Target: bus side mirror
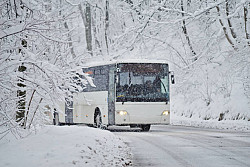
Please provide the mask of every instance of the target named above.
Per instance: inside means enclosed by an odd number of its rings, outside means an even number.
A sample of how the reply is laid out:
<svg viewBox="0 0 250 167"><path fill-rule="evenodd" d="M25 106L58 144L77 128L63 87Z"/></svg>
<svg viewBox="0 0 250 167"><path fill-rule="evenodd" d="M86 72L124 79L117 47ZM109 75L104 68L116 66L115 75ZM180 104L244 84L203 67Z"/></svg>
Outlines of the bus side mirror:
<svg viewBox="0 0 250 167"><path fill-rule="evenodd" d="M170 73L170 79L172 84L175 84L174 73L173 71L168 72Z"/></svg>
<svg viewBox="0 0 250 167"><path fill-rule="evenodd" d="M118 84L119 82L119 78L117 74L115 76L115 83Z"/></svg>
<svg viewBox="0 0 250 167"><path fill-rule="evenodd" d="M118 84L119 82L119 78L118 74L120 73L120 68L117 67L115 73L115 83Z"/></svg>

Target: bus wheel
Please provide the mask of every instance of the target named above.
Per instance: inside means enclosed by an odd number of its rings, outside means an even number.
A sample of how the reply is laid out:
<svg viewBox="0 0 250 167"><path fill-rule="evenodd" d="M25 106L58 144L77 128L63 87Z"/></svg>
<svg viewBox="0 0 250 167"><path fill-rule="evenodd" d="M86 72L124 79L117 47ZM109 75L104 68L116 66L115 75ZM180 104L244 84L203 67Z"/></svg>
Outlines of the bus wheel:
<svg viewBox="0 0 250 167"><path fill-rule="evenodd" d="M98 109L95 111L94 118L94 126L98 128L101 128L102 126L102 122L101 113Z"/></svg>
<svg viewBox="0 0 250 167"><path fill-rule="evenodd" d="M149 124L144 124L146 125L142 124L141 127L142 131L144 131L145 132L150 130L151 125Z"/></svg>

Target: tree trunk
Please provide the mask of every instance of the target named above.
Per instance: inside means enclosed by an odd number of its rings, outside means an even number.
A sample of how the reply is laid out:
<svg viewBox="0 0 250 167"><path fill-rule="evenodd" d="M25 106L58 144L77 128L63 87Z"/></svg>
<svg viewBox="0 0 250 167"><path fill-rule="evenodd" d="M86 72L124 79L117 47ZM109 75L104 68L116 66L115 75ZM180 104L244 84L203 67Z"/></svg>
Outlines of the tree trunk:
<svg viewBox="0 0 250 167"><path fill-rule="evenodd" d="M97 25L98 23L99 22L94 19L92 19L93 34L94 42L94 48L95 46L94 50L95 50L100 54L102 55L102 51L103 53L100 42L98 38ZM97 12L96 8L94 8L93 13L94 17L93 15L93 18L97 18Z"/></svg>
<svg viewBox="0 0 250 167"><path fill-rule="evenodd" d="M37 106L31 119L31 121L28 127L30 129L31 126L35 116L40 104L41 104L41 103L43 99L44 98L41 98Z"/></svg>
<svg viewBox="0 0 250 167"><path fill-rule="evenodd" d="M228 18L229 16L229 4L228 0L225 0L226 6L226 11L227 19L230 31L233 38L236 38L236 33L234 32L230 18Z"/></svg>
<svg viewBox="0 0 250 167"><path fill-rule="evenodd" d="M89 3L86 4L86 9L84 14L81 4L78 5L78 7L80 11L81 16L85 26L86 41L87 45L87 49L88 53L92 56L93 55L92 48L92 41L91 26L91 8Z"/></svg>
<svg viewBox="0 0 250 167"><path fill-rule="evenodd" d="M237 50L237 49L232 41L229 36L226 28L221 19L219 18L219 22L221 25L223 29L224 34L227 40L232 47L236 50ZM220 16L220 9L217 5L216 7L218 14L218 16Z"/></svg>
<svg viewBox="0 0 250 167"><path fill-rule="evenodd" d="M92 30L91 25L91 8L89 3L87 3L86 6L85 16L86 20L85 29L86 36L87 48L88 52L92 55L93 55L92 50L92 37L91 28Z"/></svg>
<svg viewBox="0 0 250 167"><path fill-rule="evenodd" d="M248 46L250 46L250 42L248 41L250 37L247 29L247 19L248 11L247 6L244 6L244 25L246 40L247 40Z"/></svg>
<svg viewBox="0 0 250 167"><path fill-rule="evenodd" d="M16 123L17 121L21 126L25 126L25 122L24 117L25 119L26 105L26 89L25 91L26 86L24 82L24 78L20 76L18 77L18 81L17 85L19 88L19 90L17 92L18 101L17 104L16 119ZM19 74L23 73L26 69L26 67L22 65L21 64L18 68L18 70Z"/></svg>
<svg viewBox="0 0 250 167"><path fill-rule="evenodd" d="M26 128L28 117L30 109L31 103L33 99L34 95L36 91L37 90L33 90L29 103L27 107L27 111L25 115L24 126L24 128Z"/></svg>
<svg viewBox="0 0 250 167"><path fill-rule="evenodd" d="M109 21L109 10L108 12L109 8L109 2L110 1L106 0L105 11L105 39L107 50L107 54L109 54L109 50L108 39L108 35Z"/></svg>
<svg viewBox="0 0 250 167"><path fill-rule="evenodd" d="M72 56L72 58L75 58L76 56L74 52L73 45L71 41L72 41L71 35L69 33L68 36L68 40L70 41L69 44L70 49ZM66 23L65 21L64 26L68 31L69 29L67 22Z"/></svg>
<svg viewBox="0 0 250 167"><path fill-rule="evenodd" d="M193 57L194 55L194 61L196 61L197 60L196 53L193 48L188 34L185 20L183 18L182 24L183 22L182 29L184 34L187 41L187 42L192 54ZM183 0L181 0L181 11L185 12L184 11L184 7ZM182 17L184 17L184 13L182 13Z"/></svg>

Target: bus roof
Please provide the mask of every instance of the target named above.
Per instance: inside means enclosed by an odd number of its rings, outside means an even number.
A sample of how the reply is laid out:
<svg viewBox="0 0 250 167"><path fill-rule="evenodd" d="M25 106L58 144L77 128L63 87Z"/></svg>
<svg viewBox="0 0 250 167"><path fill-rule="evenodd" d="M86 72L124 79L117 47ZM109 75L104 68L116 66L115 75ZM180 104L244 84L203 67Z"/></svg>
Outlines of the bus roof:
<svg viewBox="0 0 250 167"><path fill-rule="evenodd" d="M104 61L100 61L90 62L86 63L86 66L82 68L94 67L97 66L108 65L112 64L127 63L154 63L167 64L169 63L165 60L160 60L144 59L126 59L122 60L118 60Z"/></svg>

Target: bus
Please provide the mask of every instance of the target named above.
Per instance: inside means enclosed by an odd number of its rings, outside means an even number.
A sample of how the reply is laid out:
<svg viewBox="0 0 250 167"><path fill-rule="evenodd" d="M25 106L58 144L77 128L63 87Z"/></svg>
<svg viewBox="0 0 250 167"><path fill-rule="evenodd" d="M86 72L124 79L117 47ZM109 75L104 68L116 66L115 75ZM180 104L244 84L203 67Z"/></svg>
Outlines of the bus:
<svg viewBox="0 0 250 167"><path fill-rule="evenodd" d="M142 129L142 131L149 131L151 125L161 124L162 125L170 123L170 93L169 89L171 80L174 84L174 79L172 73L170 76L169 66L167 63L163 63L159 61L140 60L140 62L125 61L102 64L98 64L84 68L82 68L83 73L88 74L93 80L94 86L89 84L85 86L82 92L77 92L73 94L73 100L67 102L67 105L61 105L61 110L65 111L65 114L59 113L55 113L55 124L84 124L91 125L102 128L114 125L123 126L138 127Z"/></svg>

